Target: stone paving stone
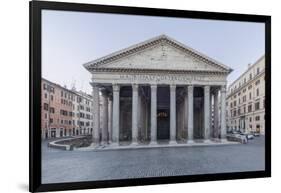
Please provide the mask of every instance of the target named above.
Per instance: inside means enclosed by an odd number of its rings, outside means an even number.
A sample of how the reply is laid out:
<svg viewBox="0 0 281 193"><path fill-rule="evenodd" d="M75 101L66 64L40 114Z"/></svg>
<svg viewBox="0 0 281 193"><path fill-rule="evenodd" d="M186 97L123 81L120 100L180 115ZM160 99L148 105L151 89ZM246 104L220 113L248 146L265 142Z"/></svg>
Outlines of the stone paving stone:
<svg viewBox="0 0 281 193"><path fill-rule="evenodd" d="M248 144L242 144L219 146L172 147L166 148L139 149L127 150L101 151L98 152L68 151L53 149L47 147L47 141L42 142L42 183L70 182L104 180L148 177L186 175L198 174L234 172L264 170L265 161L264 158L265 151L264 144L264 137L260 136L255 138L254 140L250 140Z"/></svg>

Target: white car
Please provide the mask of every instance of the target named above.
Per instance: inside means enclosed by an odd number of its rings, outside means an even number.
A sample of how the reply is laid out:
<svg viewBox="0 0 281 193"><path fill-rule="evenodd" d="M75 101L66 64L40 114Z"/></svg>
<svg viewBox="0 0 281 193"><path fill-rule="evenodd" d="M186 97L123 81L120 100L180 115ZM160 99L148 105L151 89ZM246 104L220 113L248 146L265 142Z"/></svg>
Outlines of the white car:
<svg viewBox="0 0 281 193"><path fill-rule="evenodd" d="M249 141L249 139L254 139L254 135L249 133L241 133L241 135L246 136L246 137Z"/></svg>
<svg viewBox="0 0 281 193"><path fill-rule="evenodd" d="M254 139L254 135L252 134L246 134L248 140L249 139Z"/></svg>

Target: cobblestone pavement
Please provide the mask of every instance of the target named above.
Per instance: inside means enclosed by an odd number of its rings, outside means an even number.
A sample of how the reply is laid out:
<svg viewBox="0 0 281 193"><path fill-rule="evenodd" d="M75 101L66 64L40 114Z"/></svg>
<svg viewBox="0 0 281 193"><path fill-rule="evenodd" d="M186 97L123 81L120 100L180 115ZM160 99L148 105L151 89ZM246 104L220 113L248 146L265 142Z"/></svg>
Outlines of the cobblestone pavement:
<svg viewBox="0 0 281 193"><path fill-rule="evenodd" d="M265 151L264 144L264 137L260 136L252 140L247 144L242 144L219 146L191 147L180 147L158 148L145 149L121 150L93 152L73 151L66 151L54 149L47 147L47 141L42 142L42 183L70 182L102 180L132 178L164 176L185 175L213 173L248 171L264 170L265 161L264 158Z"/></svg>

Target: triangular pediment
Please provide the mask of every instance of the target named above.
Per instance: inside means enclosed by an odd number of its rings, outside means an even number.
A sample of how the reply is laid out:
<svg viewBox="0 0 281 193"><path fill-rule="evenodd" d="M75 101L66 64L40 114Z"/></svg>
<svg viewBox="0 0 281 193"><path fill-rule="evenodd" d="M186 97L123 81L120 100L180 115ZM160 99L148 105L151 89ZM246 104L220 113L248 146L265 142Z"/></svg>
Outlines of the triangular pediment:
<svg viewBox="0 0 281 193"><path fill-rule="evenodd" d="M111 54L102 58L92 61L84 65L89 71L100 69L128 69L135 70L133 69L150 70L166 70L189 71L200 71L219 72L223 72L228 73L232 70L230 68L202 54L197 51L182 44L166 36L162 35L162 36L157 37Z"/></svg>

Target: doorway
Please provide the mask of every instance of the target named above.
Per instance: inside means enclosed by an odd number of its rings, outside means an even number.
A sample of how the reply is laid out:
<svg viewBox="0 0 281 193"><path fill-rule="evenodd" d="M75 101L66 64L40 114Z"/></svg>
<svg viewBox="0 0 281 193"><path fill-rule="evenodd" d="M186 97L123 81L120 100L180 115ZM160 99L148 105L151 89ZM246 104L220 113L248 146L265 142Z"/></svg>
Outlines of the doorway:
<svg viewBox="0 0 281 193"><path fill-rule="evenodd" d="M157 139L162 140L168 140L170 135L170 131L169 130L170 124L169 109L158 109L157 112Z"/></svg>

